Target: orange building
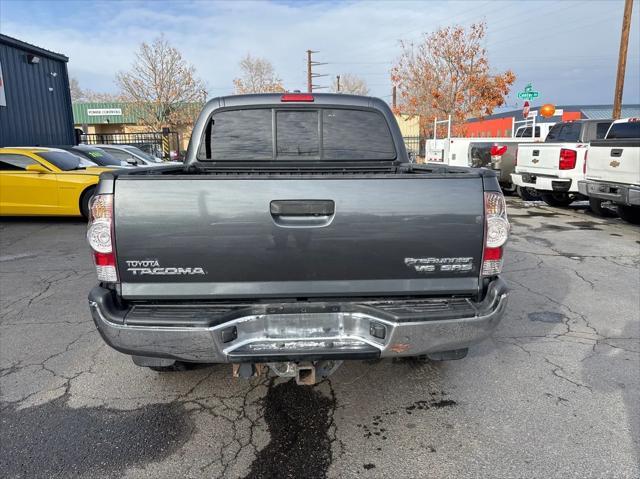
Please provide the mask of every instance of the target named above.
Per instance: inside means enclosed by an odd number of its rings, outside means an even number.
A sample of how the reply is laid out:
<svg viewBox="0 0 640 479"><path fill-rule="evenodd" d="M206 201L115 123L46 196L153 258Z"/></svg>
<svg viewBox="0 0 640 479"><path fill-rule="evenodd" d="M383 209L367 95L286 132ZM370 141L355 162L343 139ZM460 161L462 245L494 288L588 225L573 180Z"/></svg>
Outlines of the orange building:
<svg viewBox="0 0 640 479"><path fill-rule="evenodd" d="M522 110L512 110L491 115L481 119L473 119L466 122L459 130L460 136L471 137L512 137L514 122L523 120ZM537 123L557 122L584 119L607 119L612 117L612 105L556 105L556 116L545 118L536 113L539 107L531 106L530 115L537 114L536 119ZM640 105L623 105L622 117L640 116Z"/></svg>

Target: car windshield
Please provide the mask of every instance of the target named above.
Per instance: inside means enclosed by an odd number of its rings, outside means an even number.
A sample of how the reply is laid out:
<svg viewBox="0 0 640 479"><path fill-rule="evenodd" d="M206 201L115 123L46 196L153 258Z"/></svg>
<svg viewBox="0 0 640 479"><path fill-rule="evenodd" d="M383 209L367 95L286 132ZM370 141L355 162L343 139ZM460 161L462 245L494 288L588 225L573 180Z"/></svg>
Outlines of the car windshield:
<svg viewBox="0 0 640 479"><path fill-rule="evenodd" d="M138 156L143 158L145 160L150 162L157 163L158 163L162 161L157 158L152 156L138 148L133 146L125 146L124 148L128 151Z"/></svg>
<svg viewBox="0 0 640 479"><path fill-rule="evenodd" d="M98 165L105 166L122 166L122 162L109 154L98 148L86 147L77 147L72 150L91 159L91 161Z"/></svg>
<svg viewBox="0 0 640 479"><path fill-rule="evenodd" d="M61 170L68 171L86 167L89 166L96 166L95 164L78 156L66 151L46 151L44 152L37 152L38 155ZM84 165L83 162L89 163Z"/></svg>

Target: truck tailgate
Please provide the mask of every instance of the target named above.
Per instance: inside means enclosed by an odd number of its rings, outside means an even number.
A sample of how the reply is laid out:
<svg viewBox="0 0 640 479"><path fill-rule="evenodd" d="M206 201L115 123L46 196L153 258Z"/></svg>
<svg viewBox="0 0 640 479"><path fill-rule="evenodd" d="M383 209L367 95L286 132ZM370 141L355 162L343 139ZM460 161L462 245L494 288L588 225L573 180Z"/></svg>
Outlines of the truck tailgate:
<svg viewBox="0 0 640 479"><path fill-rule="evenodd" d="M484 230L482 177L435 177L404 175L377 177L272 177L248 176L237 178L212 175L167 177L140 177L123 175L115 183L115 242L122 296L129 299L175 299L337 296L475 294L478 289Z"/></svg>
<svg viewBox="0 0 640 479"><path fill-rule="evenodd" d="M614 182L638 185L640 184L640 140L604 140L592 143L589 149L587 164L587 178Z"/></svg>
<svg viewBox="0 0 640 479"><path fill-rule="evenodd" d="M542 173L546 170L557 170L559 163L560 153L562 146L559 144L546 144L540 143L536 144L518 145L518 156L517 161L518 169L527 167L527 171L534 171Z"/></svg>

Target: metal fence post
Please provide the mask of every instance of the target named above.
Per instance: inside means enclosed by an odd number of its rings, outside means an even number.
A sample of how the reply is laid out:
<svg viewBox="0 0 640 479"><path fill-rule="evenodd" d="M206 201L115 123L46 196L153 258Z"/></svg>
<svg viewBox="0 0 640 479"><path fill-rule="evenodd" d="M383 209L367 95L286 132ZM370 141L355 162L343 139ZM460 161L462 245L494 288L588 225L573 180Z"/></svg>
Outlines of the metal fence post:
<svg viewBox="0 0 640 479"><path fill-rule="evenodd" d="M170 144L169 133L170 131L168 127L163 127L162 130L162 150L163 160L168 161L171 159L170 156Z"/></svg>

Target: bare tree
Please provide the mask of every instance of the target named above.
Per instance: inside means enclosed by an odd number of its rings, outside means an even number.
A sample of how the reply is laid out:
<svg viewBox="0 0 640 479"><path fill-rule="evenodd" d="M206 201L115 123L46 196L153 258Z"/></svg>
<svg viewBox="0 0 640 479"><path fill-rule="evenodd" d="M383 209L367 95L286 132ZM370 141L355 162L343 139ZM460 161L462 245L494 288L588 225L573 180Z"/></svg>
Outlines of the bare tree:
<svg viewBox="0 0 640 479"><path fill-rule="evenodd" d="M332 89L333 92L338 92L359 95L369 95L369 89L365 80L355 75L347 73L340 75L339 88L338 87L338 82L337 78L333 80Z"/></svg>
<svg viewBox="0 0 640 479"><path fill-rule="evenodd" d="M205 84L201 79L197 78L195 68L184 60L180 51L170 45L163 34L150 44L143 42L140 46L133 64L128 72L119 72L116 77L116 82L121 91L122 100L128 103L129 113L136 115L139 123L157 130L166 126L173 128L191 124L195 121L194 104L200 105L206 98Z"/></svg>
<svg viewBox="0 0 640 479"><path fill-rule="evenodd" d="M70 77L70 90L72 102L116 102L121 100L120 95L109 93L103 93L81 88L79 81L74 77Z"/></svg>
<svg viewBox="0 0 640 479"><path fill-rule="evenodd" d="M82 90L78 81L75 77L70 77L69 80L70 89L71 97L72 102L80 102L85 101L84 91Z"/></svg>
<svg viewBox="0 0 640 479"><path fill-rule="evenodd" d="M249 53L240 61L240 68L242 72L241 77L233 80L235 90L236 94L256 93L284 92L285 90L282 84L282 80L277 76L270 61L259 57L252 57Z"/></svg>

